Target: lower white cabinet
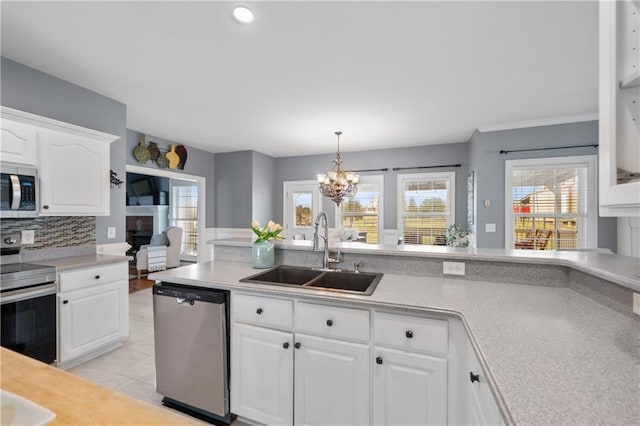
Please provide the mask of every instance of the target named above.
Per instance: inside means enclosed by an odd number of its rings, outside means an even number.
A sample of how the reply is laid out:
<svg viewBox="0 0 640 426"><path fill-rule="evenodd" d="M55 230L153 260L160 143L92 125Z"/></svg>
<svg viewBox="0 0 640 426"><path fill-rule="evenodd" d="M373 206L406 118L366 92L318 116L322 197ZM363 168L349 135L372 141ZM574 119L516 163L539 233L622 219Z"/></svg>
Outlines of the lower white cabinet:
<svg viewBox="0 0 640 426"><path fill-rule="evenodd" d="M468 383L469 399L468 424L472 425L483 426L503 425L502 417L487 380L473 349L469 343L467 364L468 368Z"/></svg>
<svg viewBox="0 0 640 426"><path fill-rule="evenodd" d="M433 356L390 349L376 347L374 351L375 361L373 378L373 425L442 425L447 424L447 359Z"/></svg>
<svg viewBox="0 0 640 426"><path fill-rule="evenodd" d="M295 366L294 425L369 425L369 345L347 342L301 334L295 334Z"/></svg>
<svg viewBox="0 0 640 426"><path fill-rule="evenodd" d="M292 333L273 330L263 327L258 327L235 322L232 326L231 341L231 411L236 414L258 422L270 425L291 425L293 421L293 360L294 354Z"/></svg>
<svg viewBox="0 0 640 426"><path fill-rule="evenodd" d="M76 282L78 272L92 277L84 287L58 293L58 319L59 329L58 333L59 349L58 363L62 365L77 358L87 356L109 345L117 342L128 336L128 320L129 316L128 297L127 265L125 261L121 265L122 276L102 282L105 276L111 276L117 266L111 265L59 273L59 283Z"/></svg>

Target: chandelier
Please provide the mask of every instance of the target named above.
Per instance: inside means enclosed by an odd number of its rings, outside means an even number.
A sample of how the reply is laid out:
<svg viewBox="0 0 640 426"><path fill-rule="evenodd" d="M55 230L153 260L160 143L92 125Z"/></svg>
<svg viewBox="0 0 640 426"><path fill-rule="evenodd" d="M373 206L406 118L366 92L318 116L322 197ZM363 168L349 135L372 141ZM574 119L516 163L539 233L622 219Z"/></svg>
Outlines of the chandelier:
<svg viewBox="0 0 640 426"><path fill-rule="evenodd" d="M318 174L317 177L319 185L319 189L322 195L331 199L339 206L344 197L350 197L356 194L359 175L349 172L345 172L342 167L342 159L340 153L339 142L342 131L336 131L335 134L338 139L338 147L336 157L333 161L334 167L325 174Z"/></svg>

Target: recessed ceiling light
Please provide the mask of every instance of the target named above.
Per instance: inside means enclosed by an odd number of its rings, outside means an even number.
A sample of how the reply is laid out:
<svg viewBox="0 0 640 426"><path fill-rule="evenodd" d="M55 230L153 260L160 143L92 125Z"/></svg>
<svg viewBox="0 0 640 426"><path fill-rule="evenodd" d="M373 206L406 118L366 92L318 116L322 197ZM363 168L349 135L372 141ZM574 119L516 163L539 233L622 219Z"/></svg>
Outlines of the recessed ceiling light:
<svg viewBox="0 0 640 426"><path fill-rule="evenodd" d="M247 24L253 22L255 19L254 13L246 6L236 6L233 10L233 15L234 19L240 23Z"/></svg>

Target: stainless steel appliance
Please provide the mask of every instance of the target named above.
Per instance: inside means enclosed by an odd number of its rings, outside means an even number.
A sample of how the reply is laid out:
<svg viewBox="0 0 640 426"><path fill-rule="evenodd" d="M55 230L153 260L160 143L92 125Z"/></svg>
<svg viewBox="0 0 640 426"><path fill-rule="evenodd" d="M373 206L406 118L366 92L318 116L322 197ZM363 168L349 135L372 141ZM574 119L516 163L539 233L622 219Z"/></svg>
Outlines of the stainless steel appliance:
<svg viewBox="0 0 640 426"><path fill-rule="evenodd" d="M227 292L184 286L163 282L153 287L153 299L156 377L156 391L164 396L163 403L205 420L220 424L230 424L228 376L228 327Z"/></svg>
<svg viewBox="0 0 640 426"><path fill-rule="evenodd" d="M16 233L3 236L1 241L0 288L1 333L0 340L2 346L46 363L52 363L56 360L57 346L56 303L56 286L55 282L56 272L54 267L24 263L20 263L20 233Z"/></svg>
<svg viewBox="0 0 640 426"><path fill-rule="evenodd" d="M36 217L38 214L38 185L37 170L29 167L17 166L2 164L0 167L0 218L23 218Z"/></svg>

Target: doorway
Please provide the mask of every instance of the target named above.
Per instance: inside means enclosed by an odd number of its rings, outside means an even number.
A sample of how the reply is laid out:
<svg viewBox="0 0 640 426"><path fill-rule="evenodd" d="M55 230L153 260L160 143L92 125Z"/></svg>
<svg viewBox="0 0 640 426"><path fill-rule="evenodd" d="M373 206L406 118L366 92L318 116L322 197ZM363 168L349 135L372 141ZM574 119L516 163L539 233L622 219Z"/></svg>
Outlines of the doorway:
<svg viewBox="0 0 640 426"><path fill-rule="evenodd" d="M313 223L314 219L321 210L321 198L316 181L288 181L283 183L284 203L283 208L284 232L286 237L290 239L302 239L311 240L313 237Z"/></svg>

